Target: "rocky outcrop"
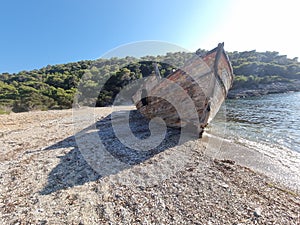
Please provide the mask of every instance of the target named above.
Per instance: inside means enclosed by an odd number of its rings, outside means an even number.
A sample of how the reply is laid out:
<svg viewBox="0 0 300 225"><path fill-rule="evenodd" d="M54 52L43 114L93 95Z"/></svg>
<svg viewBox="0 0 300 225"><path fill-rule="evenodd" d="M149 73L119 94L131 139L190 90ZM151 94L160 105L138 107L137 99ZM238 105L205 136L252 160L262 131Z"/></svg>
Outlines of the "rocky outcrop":
<svg viewBox="0 0 300 225"><path fill-rule="evenodd" d="M259 96L268 94L283 93L296 91L300 91L300 80L294 80L296 81L288 82L276 82L268 84L260 84L252 87L246 88L234 89L230 90L228 94L228 98L243 98L248 97Z"/></svg>

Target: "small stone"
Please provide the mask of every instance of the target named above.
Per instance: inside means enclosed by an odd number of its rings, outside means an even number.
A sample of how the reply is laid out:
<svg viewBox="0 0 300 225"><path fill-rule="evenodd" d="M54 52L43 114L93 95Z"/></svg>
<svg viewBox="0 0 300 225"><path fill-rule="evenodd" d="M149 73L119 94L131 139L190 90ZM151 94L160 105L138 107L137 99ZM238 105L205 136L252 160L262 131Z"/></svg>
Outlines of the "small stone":
<svg viewBox="0 0 300 225"><path fill-rule="evenodd" d="M258 208L255 208L254 213L255 218L256 217L260 217L262 213L262 210L259 206Z"/></svg>
<svg viewBox="0 0 300 225"><path fill-rule="evenodd" d="M229 185L225 183L220 183L219 185L224 188L229 188Z"/></svg>
<svg viewBox="0 0 300 225"><path fill-rule="evenodd" d="M47 220L39 220L38 223L38 225L46 225L47 224Z"/></svg>
<svg viewBox="0 0 300 225"><path fill-rule="evenodd" d="M44 211L44 209L43 208L39 208L35 211L39 213L45 212Z"/></svg>

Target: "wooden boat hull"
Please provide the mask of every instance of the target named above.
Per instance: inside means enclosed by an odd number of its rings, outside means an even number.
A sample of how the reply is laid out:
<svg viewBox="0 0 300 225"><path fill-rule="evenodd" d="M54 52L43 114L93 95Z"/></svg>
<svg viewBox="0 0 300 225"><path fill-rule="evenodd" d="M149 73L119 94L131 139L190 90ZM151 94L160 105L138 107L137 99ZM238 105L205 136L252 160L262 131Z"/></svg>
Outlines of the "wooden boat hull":
<svg viewBox="0 0 300 225"><path fill-rule="evenodd" d="M145 82L132 98L138 110L146 117L150 119L157 117L162 118L169 127L184 127L189 124L199 128L199 132L214 118L227 95L228 91L232 85L233 79L233 74L231 65L227 55L223 49L223 43L202 57L196 55L190 60L186 64L183 68L177 70L165 78L161 79L154 75L147 78Z"/></svg>

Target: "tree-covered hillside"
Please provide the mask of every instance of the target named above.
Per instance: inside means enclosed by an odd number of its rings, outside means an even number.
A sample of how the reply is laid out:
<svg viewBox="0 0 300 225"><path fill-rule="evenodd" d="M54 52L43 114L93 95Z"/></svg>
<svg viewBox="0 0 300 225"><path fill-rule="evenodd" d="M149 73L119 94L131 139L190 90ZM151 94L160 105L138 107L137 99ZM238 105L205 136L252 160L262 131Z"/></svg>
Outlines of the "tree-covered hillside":
<svg viewBox="0 0 300 225"><path fill-rule="evenodd" d="M154 70L152 63L154 61L158 62L159 69L162 76L167 76L175 69L181 66L193 54L189 53L169 53L163 56L147 56L139 59L131 57L104 59L100 59L93 61L83 61L58 65L49 66L36 70L28 71L24 71L14 74L4 73L0 74L0 112L7 112L11 111L18 112L33 110L62 109L72 107L74 96L79 86L82 93L78 93L78 96L84 95L86 105L106 106L112 104L115 96L122 88L133 80L140 78L149 76ZM297 58L290 59L275 52L264 52L248 51L246 52L232 52L228 53L230 59L234 70L235 78L233 90L245 89L249 88L251 89L276 82L285 83L290 83L300 79L300 64ZM205 50L198 50L197 53L205 54ZM95 100L95 93L100 93ZM81 81L84 76L84 82Z"/></svg>
<svg viewBox="0 0 300 225"><path fill-rule="evenodd" d="M244 52L238 52L228 53L234 70L235 78L233 89L244 88L252 88L260 84L265 84L273 82L290 82L296 79L300 79L300 63L298 62L298 58L290 59L285 55L281 55L277 52L269 52L269 51L260 53L255 51L248 51Z"/></svg>

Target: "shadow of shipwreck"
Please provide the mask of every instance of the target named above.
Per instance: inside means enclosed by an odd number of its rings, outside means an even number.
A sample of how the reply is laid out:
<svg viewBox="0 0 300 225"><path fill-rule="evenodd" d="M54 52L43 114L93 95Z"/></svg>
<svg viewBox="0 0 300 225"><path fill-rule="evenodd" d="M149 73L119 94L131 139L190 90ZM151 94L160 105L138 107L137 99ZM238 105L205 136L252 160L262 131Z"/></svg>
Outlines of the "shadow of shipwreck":
<svg viewBox="0 0 300 225"><path fill-rule="evenodd" d="M91 167L80 150L76 142L75 135L67 138L53 145L46 148L45 150L53 150L61 148L68 148L72 147L73 149L63 156L59 156L61 162L48 174L48 183L40 192L40 194L45 195L50 194L59 190L79 185L83 185L84 183L101 179L102 176ZM176 146L179 142L181 130L168 127L163 141L155 148L145 151L140 151L129 148L120 142L113 128L112 119L112 115L108 115L108 116L98 121L91 126L96 127L97 136L105 148L107 152L115 158L129 166L135 165L141 163L159 153L169 148ZM138 138L142 140L148 138L151 134L149 127L149 121L136 110L130 111L129 126L133 134ZM106 176L120 172L122 168L117 168L105 174ZM81 133L90 128L90 127L82 130Z"/></svg>

